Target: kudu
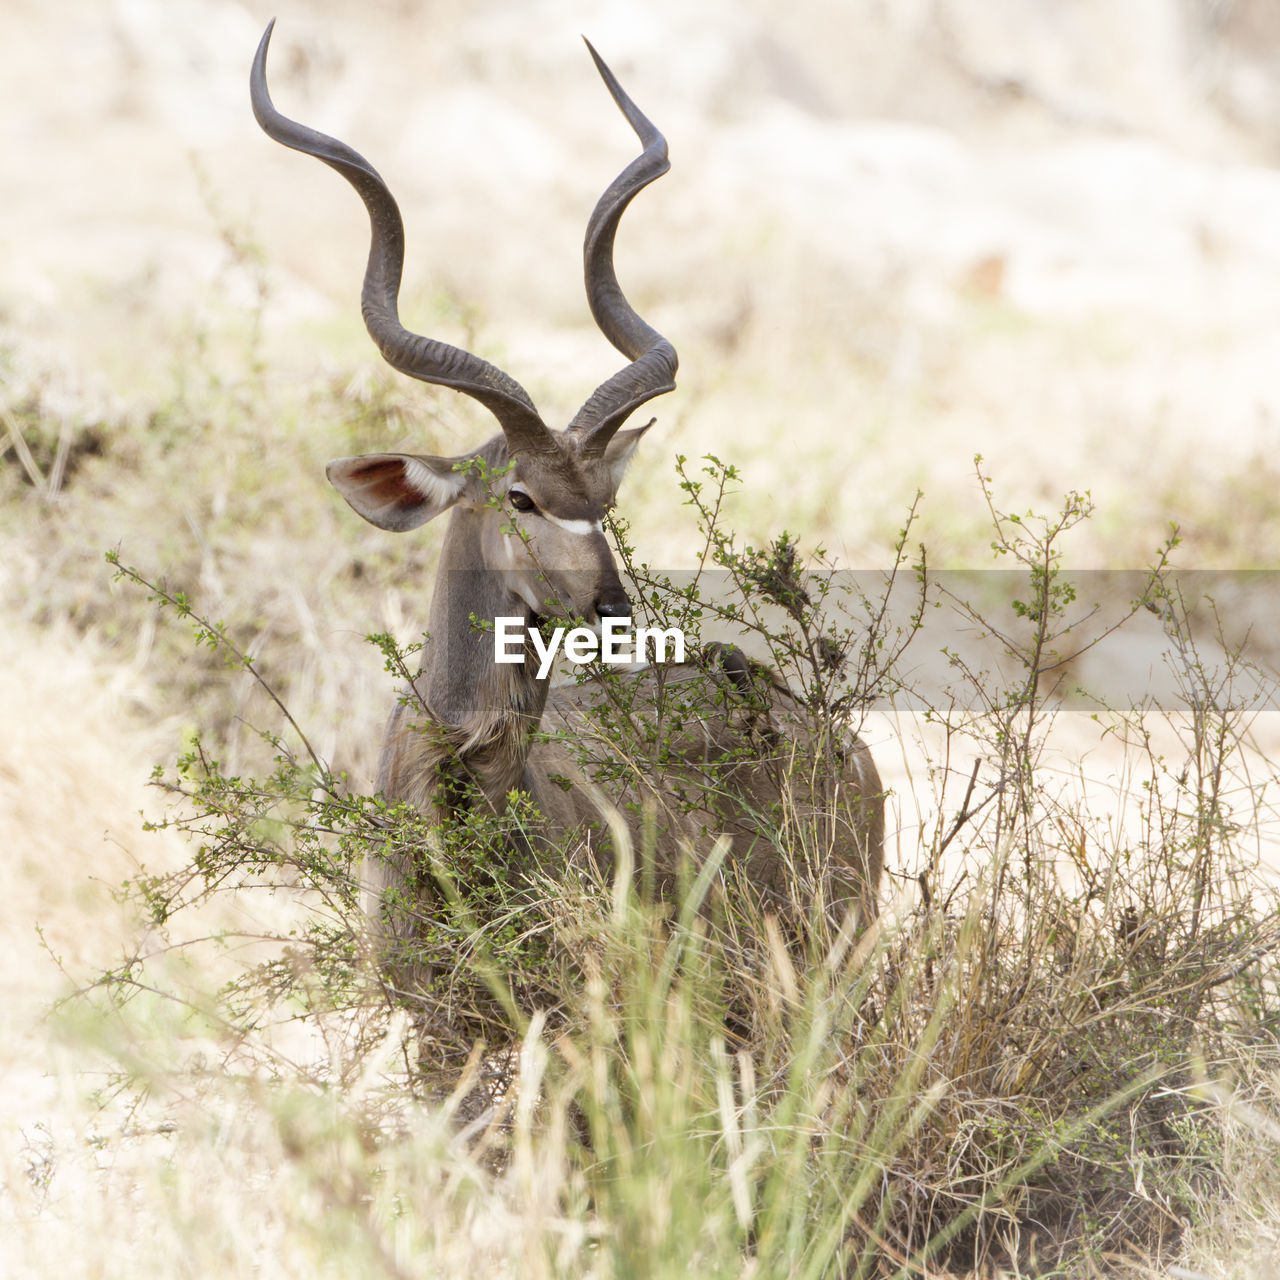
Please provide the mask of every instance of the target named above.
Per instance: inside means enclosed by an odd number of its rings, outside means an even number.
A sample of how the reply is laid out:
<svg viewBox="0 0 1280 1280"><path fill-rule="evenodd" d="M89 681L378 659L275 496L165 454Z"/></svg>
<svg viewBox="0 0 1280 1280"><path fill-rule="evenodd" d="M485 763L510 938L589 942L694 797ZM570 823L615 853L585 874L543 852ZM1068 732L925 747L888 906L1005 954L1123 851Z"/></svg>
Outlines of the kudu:
<svg viewBox="0 0 1280 1280"><path fill-rule="evenodd" d="M501 813L512 791L524 792L539 813L542 850L562 850L574 836L598 859L610 857L592 774L607 763L611 747L593 728L591 685L550 685L532 663L498 665L485 621L518 615L529 626L548 618L578 618L589 624L632 613L603 525L630 457L649 426L622 428L634 409L674 387L676 352L628 303L616 279L612 248L621 216L635 195L669 168L665 141L588 43L597 70L644 148L602 195L590 218L585 239L585 282L591 312L601 331L631 363L599 386L563 432L547 428L523 387L476 355L405 330L397 315L405 236L398 207L380 175L350 146L281 116L270 101L265 78L269 25L252 64L251 97L257 121L272 139L324 161L356 188L371 218L371 244L361 297L364 323L384 358L400 372L471 395L496 416L502 432L463 457L381 454L331 461L326 475L357 513L381 528L404 532L449 511L419 674L390 717L376 783L388 801L405 802L444 824L458 816L458 806L486 804ZM733 650L715 647L706 663L658 666L611 679L627 681L631 718L659 719L664 697L676 688L701 690L701 705L694 719L672 719L662 755L676 764L656 782L643 766L607 796L626 810L638 843L649 836L658 866L673 868L684 850L704 851L725 835L730 872L765 895L781 893L795 868L814 873L829 912L873 918L882 863L883 804L879 777L865 744L849 736L827 746L825 771L795 766L815 737L802 708L780 683ZM374 930L384 946L410 937L430 891L412 866L392 853L368 869ZM778 816L809 825L803 855L787 856L777 835Z"/></svg>

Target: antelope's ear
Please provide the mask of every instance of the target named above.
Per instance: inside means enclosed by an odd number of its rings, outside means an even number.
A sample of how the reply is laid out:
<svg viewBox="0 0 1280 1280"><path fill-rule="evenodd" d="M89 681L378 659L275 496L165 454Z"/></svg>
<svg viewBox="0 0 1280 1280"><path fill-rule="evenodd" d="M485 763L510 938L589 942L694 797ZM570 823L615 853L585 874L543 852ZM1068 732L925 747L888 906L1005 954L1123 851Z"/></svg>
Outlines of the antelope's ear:
<svg viewBox="0 0 1280 1280"><path fill-rule="evenodd" d="M654 424L656 417L641 427L620 430L615 433L605 450L605 460L610 472L615 493L620 485L628 465L642 437Z"/></svg>
<svg viewBox="0 0 1280 1280"><path fill-rule="evenodd" d="M400 532L421 526L453 506L467 491L468 473L454 468L464 459L394 454L377 454L333 460L326 467L326 476L355 511L371 523L383 529Z"/></svg>

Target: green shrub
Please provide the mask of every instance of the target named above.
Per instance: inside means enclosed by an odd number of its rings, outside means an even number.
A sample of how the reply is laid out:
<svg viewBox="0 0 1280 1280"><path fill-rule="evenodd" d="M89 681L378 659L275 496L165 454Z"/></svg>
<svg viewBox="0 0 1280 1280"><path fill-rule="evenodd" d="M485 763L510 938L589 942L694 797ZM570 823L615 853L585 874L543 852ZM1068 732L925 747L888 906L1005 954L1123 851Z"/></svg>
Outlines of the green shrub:
<svg viewBox="0 0 1280 1280"><path fill-rule="evenodd" d="M919 873L895 872L882 918L862 934L809 910L800 872L790 910L762 903L724 866L724 845L693 851L675 895L654 895L646 845L625 842L610 875L569 847L533 865L512 853L520 830L539 819L517 795L504 812L438 830L420 816L347 791L273 693L283 726L264 735L276 767L255 777L229 774L200 739L158 781L175 799L169 822L193 836L190 865L127 885L156 927L149 946L101 979L116 1004L157 985L154 954L176 921L218 894L292 894L296 920L259 961L236 969L202 1017L213 1018L233 1072L294 1088L301 1077L272 1048L281 1024L312 1023L342 1046L304 1079L336 1105L375 1062L380 1103L346 1119L362 1137L339 1206L386 1246L390 1201L421 1106L452 1118L472 1173L443 1177L438 1198L461 1224L479 1184L507 1205L518 1227L505 1255L540 1274L870 1276L1007 1267L1039 1274L1085 1274L1121 1253L1161 1262L1174 1258L1182 1228L1224 1177L1219 1097L1233 1073L1256 1082L1276 1067L1280 924L1248 852L1266 818L1255 760L1245 757L1239 654L1222 671L1203 659L1164 549L1115 627L1145 608L1160 615L1177 655L1185 708L1164 711L1184 748L1176 761L1158 752L1146 724L1152 708L1095 713L1108 732L1139 744L1132 820L1122 824L1045 784L1043 752L1057 709L1049 678L1077 654L1080 617L1092 615L1060 565L1062 542L1091 509L1077 494L1051 519L1000 512L985 479L997 557L1020 565L1018 593L995 615L960 600L961 615L998 637L1014 675L999 684L955 654L948 699L901 674L935 596L923 555L905 570L910 520L879 598L845 590L816 553L807 567L785 534L763 549L737 547L718 516L733 470L713 461L692 475L681 460L681 481L706 536L701 570L680 582L638 564L618 531L636 599L671 626L733 629L800 693L823 742L857 724L868 706L912 699L943 745L928 763L932 821L902 859ZM392 845L412 850L428 891L418 946L434 979L424 991L390 991L367 949L357 896L360 862ZM617 744L618 769L661 766L662 742L644 737L621 694L604 699L599 730ZM256 662L177 593L117 564L240 669L261 680ZM804 830L772 816L803 869ZM896 615L888 602L907 580L913 601ZM379 638L392 668L409 658Z"/></svg>

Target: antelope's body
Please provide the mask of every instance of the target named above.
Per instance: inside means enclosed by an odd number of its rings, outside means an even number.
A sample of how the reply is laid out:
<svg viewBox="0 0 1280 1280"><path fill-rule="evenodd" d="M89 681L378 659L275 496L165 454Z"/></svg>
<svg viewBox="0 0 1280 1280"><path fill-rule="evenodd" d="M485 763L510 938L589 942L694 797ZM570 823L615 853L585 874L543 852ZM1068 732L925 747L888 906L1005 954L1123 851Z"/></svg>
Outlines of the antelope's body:
<svg viewBox="0 0 1280 1280"><path fill-rule="evenodd" d="M527 793L541 815L539 842L554 849L579 832L602 858L610 855L591 832L603 824L591 780L607 769L611 744L598 728L591 685L552 688L532 664L496 664L491 635L475 622L518 616L529 627L548 617L598 622L632 613L602 524L633 452L647 428L621 425L638 406L675 386L676 352L628 303L613 272L613 243L619 219L635 194L669 168L665 141L591 50L611 95L643 144L642 152L604 193L589 221L584 250L588 301L600 330L631 362L597 389L563 432L547 428L521 385L477 356L403 329L396 310L403 258L403 228L396 202L375 170L349 146L283 117L271 104L264 78L269 26L253 63L251 93L256 118L271 138L323 160L351 183L366 204L373 229L361 305L368 330L388 363L411 376L458 390L482 402L498 420L502 433L462 458L383 454L334 461L326 473L356 512L382 528L402 532L449 512L419 675L391 716L377 784L389 801L403 801L446 824L461 805L481 803L501 811L511 790ZM629 782L607 785L605 798L632 816L648 812L656 828L659 864L671 868L682 848L705 851L720 834L732 840L728 861L736 877L764 893L777 892L802 860L829 910L855 909L864 921L874 915L882 858L882 787L867 748L853 737L813 750L811 721L790 693L766 672L751 680L739 659L657 668L618 678L636 716L651 724L663 714L664 700L694 693L698 713L683 721L666 747L671 766L660 776L632 769ZM392 938L411 934L420 879L395 853L368 869L375 930ZM801 852L786 837L801 823L810 834ZM821 768L797 767L797 760L825 761ZM545 741L538 727L562 734Z"/></svg>

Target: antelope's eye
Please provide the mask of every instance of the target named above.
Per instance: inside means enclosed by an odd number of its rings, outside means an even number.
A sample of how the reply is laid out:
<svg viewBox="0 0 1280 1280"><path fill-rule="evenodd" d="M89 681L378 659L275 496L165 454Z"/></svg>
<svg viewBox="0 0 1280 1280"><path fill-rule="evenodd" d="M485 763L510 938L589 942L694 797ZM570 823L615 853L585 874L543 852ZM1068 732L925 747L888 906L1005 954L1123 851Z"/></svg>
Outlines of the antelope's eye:
<svg viewBox="0 0 1280 1280"><path fill-rule="evenodd" d="M529 495L522 490L512 489L507 493L512 506L518 511L527 512L536 510L536 505Z"/></svg>

